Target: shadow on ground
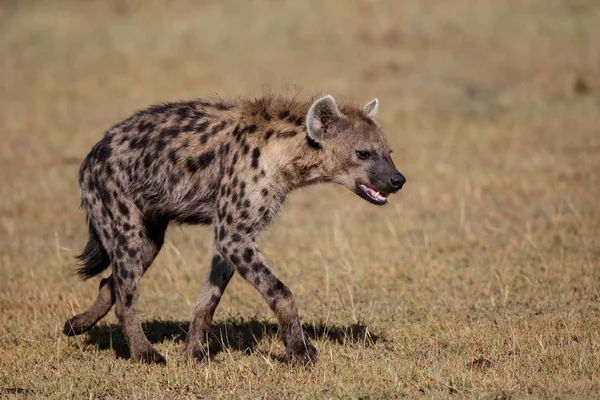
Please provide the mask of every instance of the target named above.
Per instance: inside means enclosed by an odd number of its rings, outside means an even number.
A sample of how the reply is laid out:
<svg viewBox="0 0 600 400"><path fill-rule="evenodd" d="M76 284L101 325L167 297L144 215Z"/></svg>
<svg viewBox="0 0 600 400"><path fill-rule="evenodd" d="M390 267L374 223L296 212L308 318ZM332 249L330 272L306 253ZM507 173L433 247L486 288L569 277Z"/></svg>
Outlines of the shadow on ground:
<svg viewBox="0 0 600 400"><path fill-rule="evenodd" d="M264 338L277 336L278 326L272 322L255 319L246 320L230 319L214 325L211 329L210 340L210 353L212 358L226 349L241 351L247 353L252 353L257 344ZM325 340L346 345L359 344L369 347L382 340L381 336L372 333L365 324L353 324L346 326L327 325L323 323L304 324L303 328L309 338L317 340ZM129 351L119 325L115 324L108 324L95 327L88 333L88 344L97 345L100 350L114 349L118 357L130 358ZM142 324L145 333L151 343L160 343L166 340L181 342L186 340L189 322L177 321L151 321Z"/></svg>

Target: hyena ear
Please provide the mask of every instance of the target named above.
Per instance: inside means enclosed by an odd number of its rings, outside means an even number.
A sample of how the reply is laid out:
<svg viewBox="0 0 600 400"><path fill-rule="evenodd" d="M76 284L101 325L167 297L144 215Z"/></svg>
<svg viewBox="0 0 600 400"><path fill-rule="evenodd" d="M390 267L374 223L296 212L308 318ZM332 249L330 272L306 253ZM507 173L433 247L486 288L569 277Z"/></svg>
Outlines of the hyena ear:
<svg viewBox="0 0 600 400"><path fill-rule="evenodd" d="M334 99L330 94L315 101L310 108L306 117L306 125L308 136L317 143L331 137L334 125L340 117L340 113Z"/></svg>
<svg viewBox="0 0 600 400"><path fill-rule="evenodd" d="M376 98L372 100L367 104L366 104L363 110L363 111L368 117L373 118L374 118L377 113L379 106L379 102L377 98Z"/></svg>

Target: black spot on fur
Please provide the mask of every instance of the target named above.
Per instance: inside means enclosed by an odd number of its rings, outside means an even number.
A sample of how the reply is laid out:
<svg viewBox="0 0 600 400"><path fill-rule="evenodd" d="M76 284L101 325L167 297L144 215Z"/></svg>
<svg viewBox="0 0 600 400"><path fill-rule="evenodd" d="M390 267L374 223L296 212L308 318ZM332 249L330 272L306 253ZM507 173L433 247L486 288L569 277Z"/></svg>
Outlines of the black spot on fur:
<svg viewBox="0 0 600 400"><path fill-rule="evenodd" d="M124 235L123 235L119 233L117 236L117 240L118 244L122 246L126 244L127 242L127 240Z"/></svg>
<svg viewBox="0 0 600 400"><path fill-rule="evenodd" d="M249 263L251 262L254 255L254 250L251 248L249 247L245 249L243 254L243 258L245 262Z"/></svg>
<svg viewBox="0 0 600 400"><path fill-rule="evenodd" d="M114 172L110 164L107 164L104 169L106 177L109 178L113 175Z"/></svg>
<svg viewBox="0 0 600 400"><path fill-rule="evenodd" d="M208 121L204 121L196 126L195 129L198 132L204 132L208 126L209 124L209 122Z"/></svg>
<svg viewBox="0 0 600 400"><path fill-rule="evenodd" d="M274 286L274 289L282 295L286 297L287 297L291 294L288 288L279 280L278 279Z"/></svg>
<svg viewBox="0 0 600 400"><path fill-rule="evenodd" d="M128 309L129 308L132 306L133 299L133 295L131 294L127 294L126 297L125 305Z"/></svg>
<svg viewBox="0 0 600 400"><path fill-rule="evenodd" d="M214 161L215 155L214 151L211 150L203 153L199 156L195 158L188 159L186 165L188 169L191 173L195 173L199 170L205 169Z"/></svg>
<svg viewBox="0 0 600 400"><path fill-rule="evenodd" d="M111 156L112 150L110 144L110 140L107 135L102 140L95 145L90 155L94 158L100 163L104 162Z"/></svg>
<svg viewBox="0 0 600 400"><path fill-rule="evenodd" d="M246 143L243 147L243 154L246 155L248 154L250 146L247 144Z"/></svg>
<svg viewBox="0 0 600 400"><path fill-rule="evenodd" d="M298 132L294 130L291 130L287 131L283 131L278 133L278 138L291 138L296 136Z"/></svg>
<svg viewBox="0 0 600 400"><path fill-rule="evenodd" d="M254 124L252 125L251 125L247 128L249 133L253 133L257 130L257 126Z"/></svg>
<svg viewBox="0 0 600 400"><path fill-rule="evenodd" d="M268 130L265 136L265 140L268 141L274 133L275 132L272 128Z"/></svg>
<svg viewBox="0 0 600 400"><path fill-rule="evenodd" d="M177 150L173 149L169 151L168 157L171 162L171 163L175 164L178 162L179 158L179 156Z"/></svg>
<svg viewBox="0 0 600 400"><path fill-rule="evenodd" d="M166 147L167 145L167 141L163 139L159 139L156 143L155 146L157 154L158 153L162 152Z"/></svg>
<svg viewBox="0 0 600 400"><path fill-rule="evenodd" d="M264 269L265 269L265 265L261 262L257 262L252 264L252 270L256 273L258 273Z"/></svg>
<svg viewBox="0 0 600 400"><path fill-rule="evenodd" d="M299 117L295 122L296 125L298 126L302 126L304 122L304 121L303 117Z"/></svg>
<svg viewBox="0 0 600 400"><path fill-rule="evenodd" d="M264 187L261 191L261 193L264 197L268 196L269 193L267 189L265 188Z"/></svg>
<svg viewBox="0 0 600 400"><path fill-rule="evenodd" d="M235 265L239 265L240 261L239 257L234 254L233 253L230 257L231 262Z"/></svg>
<svg viewBox="0 0 600 400"><path fill-rule="evenodd" d="M125 216L128 216L129 214L129 209L126 204L123 203L119 201L118 203L118 207L121 214Z"/></svg>
<svg viewBox="0 0 600 400"><path fill-rule="evenodd" d="M279 115L279 119L284 119L289 116L289 111L282 111Z"/></svg>
<svg viewBox="0 0 600 400"><path fill-rule="evenodd" d="M238 266L237 269L240 274L242 277L246 277L248 275L249 269L245 266Z"/></svg>
<svg viewBox="0 0 600 400"><path fill-rule="evenodd" d="M258 163L260 155L260 149L257 147L253 150L252 155L252 168L257 169L258 167Z"/></svg>
<svg viewBox="0 0 600 400"><path fill-rule="evenodd" d="M242 238L241 237L238 233L234 233L231 238L232 242L240 242Z"/></svg>
<svg viewBox="0 0 600 400"><path fill-rule="evenodd" d="M153 159L152 154L147 152L143 158L143 164L145 169L149 169L152 163Z"/></svg>
<svg viewBox="0 0 600 400"><path fill-rule="evenodd" d="M170 127L160 132L159 137L162 139L174 139L178 137L181 132L180 128L176 127Z"/></svg>
<svg viewBox="0 0 600 400"><path fill-rule="evenodd" d="M146 147L148 143L149 139L149 138L148 134L140 134L132 139L129 144L130 149L142 149Z"/></svg>
<svg viewBox="0 0 600 400"><path fill-rule="evenodd" d="M137 128L140 133L147 134L152 132L155 130L155 126L154 123L147 121L141 121L138 125L138 127Z"/></svg>
<svg viewBox="0 0 600 400"><path fill-rule="evenodd" d="M102 199L106 204L110 205L112 202L112 198L110 192L103 186L99 186L98 189L99 194Z"/></svg>
<svg viewBox="0 0 600 400"><path fill-rule="evenodd" d="M221 121L221 122L213 127L211 131L211 134L214 135L221 131L222 130L227 126L227 122L225 121Z"/></svg>
<svg viewBox="0 0 600 400"><path fill-rule="evenodd" d="M226 235L226 231L224 227L222 225L219 231L219 240L222 241L224 239Z"/></svg>
<svg viewBox="0 0 600 400"><path fill-rule="evenodd" d="M209 280L212 284L216 286L220 286L222 282L223 278L222 271L226 265L224 260L218 255L214 255L211 262L211 268L209 276Z"/></svg>

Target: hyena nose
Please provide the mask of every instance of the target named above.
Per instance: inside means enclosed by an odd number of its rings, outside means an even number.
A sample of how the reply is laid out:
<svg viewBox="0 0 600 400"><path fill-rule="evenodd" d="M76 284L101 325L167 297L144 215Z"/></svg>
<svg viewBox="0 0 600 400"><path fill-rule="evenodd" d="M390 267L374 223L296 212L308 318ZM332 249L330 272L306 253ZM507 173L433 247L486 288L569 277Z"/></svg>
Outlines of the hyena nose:
<svg viewBox="0 0 600 400"><path fill-rule="evenodd" d="M390 183L394 190L400 190L406 182L406 178L400 173L394 173L390 178Z"/></svg>

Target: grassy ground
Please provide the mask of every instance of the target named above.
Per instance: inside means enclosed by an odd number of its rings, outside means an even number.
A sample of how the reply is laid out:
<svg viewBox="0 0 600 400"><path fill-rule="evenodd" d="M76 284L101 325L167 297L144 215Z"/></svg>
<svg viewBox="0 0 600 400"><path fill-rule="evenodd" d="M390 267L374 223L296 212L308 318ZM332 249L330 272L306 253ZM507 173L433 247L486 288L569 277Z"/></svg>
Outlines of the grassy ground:
<svg viewBox="0 0 600 400"><path fill-rule="evenodd" d="M593 0L487 0L234 2L150 1L23 1L0 2L0 397L99 398L328 398L467 397L600 398L600 3ZM275 321L259 294L237 276L233 279L216 314L213 359L193 368L184 361L182 341L209 257L210 232L204 227L170 228L164 249L143 281L141 308L147 334L169 361L166 368L131 363L113 313L88 335L69 339L61 335L62 323L74 313L84 311L96 297L98 279L82 283L73 275L74 257L85 244L86 230L75 175L83 158L109 125L152 102L208 96L260 96L266 83L276 89L295 82L307 95L316 91L367 101L376 96L381 99L380 118L393 145L396 163L409 182L386 208L375 208L340 187L315 187L293 195L261 245L281 279L294 291L305 327L320 351L320 363L311 369L278 362L284 348L275 338Z"/></svg>

